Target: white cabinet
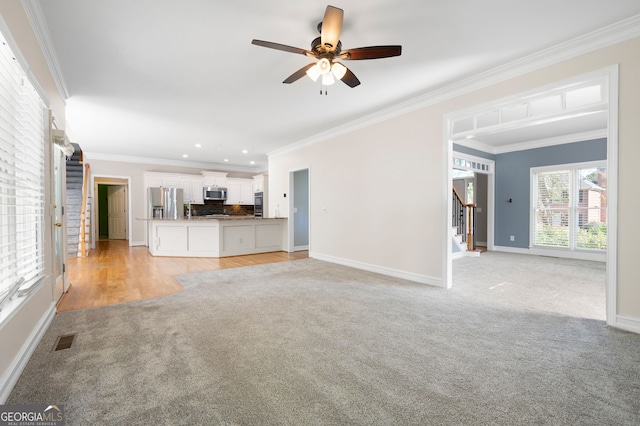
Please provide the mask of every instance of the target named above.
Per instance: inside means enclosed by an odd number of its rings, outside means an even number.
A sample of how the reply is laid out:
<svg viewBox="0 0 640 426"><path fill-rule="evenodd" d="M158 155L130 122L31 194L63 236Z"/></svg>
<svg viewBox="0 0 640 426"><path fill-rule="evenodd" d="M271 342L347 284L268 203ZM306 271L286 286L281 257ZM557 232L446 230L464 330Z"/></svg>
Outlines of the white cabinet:
<svg viewBox="0 0 640 426"><path fill-rule="evenodd" d="M203 187L227 187L227 173L217 172L212 172L202 171L203 181Z"/></svg>
<svg viewBox="0 0 640 426"><path fill-rule="evenodd" d="M258 176L253 176L253 192L265 192L266 186L266 176L264 175L256 175Z"/></svg>
<svg viewBox="0 0 640 426"><path fill-rule="evenodd" d="M180 174L174 173L148 172L145 174L146 182L146 187L180 187Z"/></svg>
<svg viewBox="0 0 640 426"><path fill-rule="evenodd" d="M254 205L253 182L251 179L235 178L227 178L227 199L224 204L231 205L239 204L244 205Z"/></svg>
<svg viewBox="0 0 640 426"><path fill-rule="evenodd" d="M160 220L160 221L150 221L150 232L151 238L149 244L150 253L155 256L200 257L219 257L219 223L212 221L186 221L178 220L174 221Z"/></svg>
<svg viewBox="0 0 640 426"><path fill-rule="evenodd" d="M191 257L222 257L281 251L283 244L283 231L286 227L286 222L282 219L227 219L169 220L149 220L149 251L154 256Z"/></svg>
<svg viewBox="0 0 640 426"><path fill-rule="evenodd" d="M241 184L241 204L246 205L254 205L254 194L252 180L246 179L244 183Z"/></svg>
<svg viewBox="0 0 640 426"><path fill-rule="evenodd" d="M203 194L203 190L204 184L202 176L194 175L180 175L180 185L183 189L183 200L185 204L190 201L194 204L204 204Z"/></svg>

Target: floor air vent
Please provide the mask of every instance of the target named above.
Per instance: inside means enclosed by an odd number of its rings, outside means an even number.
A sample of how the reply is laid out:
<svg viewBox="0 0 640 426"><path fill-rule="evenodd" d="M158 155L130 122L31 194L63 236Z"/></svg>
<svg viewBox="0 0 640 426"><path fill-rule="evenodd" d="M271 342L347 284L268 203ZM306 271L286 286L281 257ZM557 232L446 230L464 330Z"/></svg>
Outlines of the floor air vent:
<svg viewBox="0 0 640 426"><path fill-rule="evenodd" d="M54 346L54 351L58 351L66 349L69 349L72 345L76 336L76 334L68 334L70 335L66 335L60 336L58 337Z"/></svg>

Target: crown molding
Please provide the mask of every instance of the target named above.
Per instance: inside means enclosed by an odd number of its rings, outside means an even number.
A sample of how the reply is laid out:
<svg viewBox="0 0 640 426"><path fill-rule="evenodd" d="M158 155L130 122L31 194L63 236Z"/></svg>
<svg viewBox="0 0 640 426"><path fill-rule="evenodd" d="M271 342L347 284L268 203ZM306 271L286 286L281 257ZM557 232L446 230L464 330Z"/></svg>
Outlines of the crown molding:
<svg viewBox="0 0 640 426"><path fill-rule="evenodd" d="M27 61L21 51L17 43L13 37L9 28L9 27L0 15L0 30L4 39L10 48L16 60L45 105L48 107L50 106L50 101L48 96L31 70Z"/></svg>
<svg viewBox="0 0 640 426"><path fill-rule="evenodd" d="M36 0L21 0L22 4L35 36L39 44L57 88L61 95L65 101L70 97L65 83L63 74L57 58L53 43L51 40L49 31L41 8L39 4Z"/></svg>
<svg viewBox="0 0 640 426"><path fill-rule="evenodd" d="M254 167L233 166L227 164L200 162L185 161L164 159L148 157L140 157L128 155L106 154L88 151L83 151L83 156L90 160L113 161L111 162L132 163L147 164L171 166L196 168L221 171L250 173L257 174L266 172L266 168Z"/></svg>
<svg viewBox="0 0 640 426"><path fill-rule="evenodd" d="M459 81L425 93L372 114L361 117L327 131L319 133L274 151L267 153L268 157L281 155L347 133L381 122L467 94L499 83L573 58L635 38L640 36L640 13L626 19L564 42Z"/></svg>

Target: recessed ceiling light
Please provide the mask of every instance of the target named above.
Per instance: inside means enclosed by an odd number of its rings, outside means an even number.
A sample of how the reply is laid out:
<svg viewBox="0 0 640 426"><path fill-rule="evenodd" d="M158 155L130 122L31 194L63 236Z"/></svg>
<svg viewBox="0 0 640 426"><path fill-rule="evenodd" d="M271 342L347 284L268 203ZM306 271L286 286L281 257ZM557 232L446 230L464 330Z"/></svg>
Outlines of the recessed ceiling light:
<svg viewBox="0 0 640 426"><path fill-rule="evenodd" d="M222 161L226 162L229 162L229 159L226 158Z"/></svg>
<svg viewBox="0 0 640 426"><path fill-rule="evenodd" d="M194 145L196 146L194 147L201 148L202 146L202 145L198 143Z"/></svg>
<svg viewBox="0 0 640 426"><path fill-rule="evenodd" d="M254 165L255 163L255 161L250 161L250 164Z"/></svg>
<svg viewBox="0 0 640 426"><path fill-rule="evenodd" d="M247 154L248 152L248 150L247 149L243 149L242 152L243 154Z"/></svg>
<svg viewBox="0 0 640 426"><path fill-rule="evenodd" d="M188 155L187 154L183 154L182 157L184 158L188 158Z"/></svg>

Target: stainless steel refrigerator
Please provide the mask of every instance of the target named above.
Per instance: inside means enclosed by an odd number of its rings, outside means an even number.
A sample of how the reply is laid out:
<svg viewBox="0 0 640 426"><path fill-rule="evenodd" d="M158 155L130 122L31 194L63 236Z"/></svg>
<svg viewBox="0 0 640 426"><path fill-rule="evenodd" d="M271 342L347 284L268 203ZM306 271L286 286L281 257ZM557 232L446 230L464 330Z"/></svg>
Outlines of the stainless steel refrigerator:
<svg viewBox="0 0 640 426"><path fill-rule="evenodd" d="M184 215L183 192L183 188L157 187L148 188L149 217L157 219L182 219Z"/></svg>

